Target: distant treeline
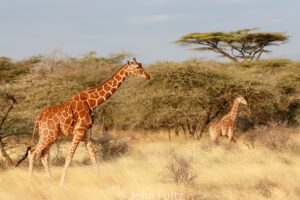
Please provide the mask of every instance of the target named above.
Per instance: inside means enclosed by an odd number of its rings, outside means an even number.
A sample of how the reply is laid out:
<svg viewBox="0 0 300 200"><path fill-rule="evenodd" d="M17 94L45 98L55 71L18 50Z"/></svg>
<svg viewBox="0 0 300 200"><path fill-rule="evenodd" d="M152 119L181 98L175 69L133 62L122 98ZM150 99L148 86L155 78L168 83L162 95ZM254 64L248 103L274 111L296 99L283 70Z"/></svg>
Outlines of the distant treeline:
<svg viewBox="0 0 300 200"><path fill-rule="evenodd" d="M133 130L150 130L167 129L198 136L206 130L207 126L212 120L217 119L227 112L233 99L238 95L244 96L249 103L250 114L248 108L241 107L239 129L244 130L259 124L265 124L271 121L286 122L290 125L300 124L300 62L283 59L238 63L226 63L214 61L192 60L181 62L158 62L144 66L151 76L151 81L145 81L136 77L129 77L114 95L95 110L95 124L100 124L104 129ZM127 54L116 54L109 57L97 57L93 52L79 58L48 56L37 56L16 62L4 57L0 58L0 95L8 94L15 97L17 104L11 112L2 130L8 133L31 134L35 117L43 107L61 103L66 100L72 95L88 87L92 87L109 78L126 60Z"/></svg>

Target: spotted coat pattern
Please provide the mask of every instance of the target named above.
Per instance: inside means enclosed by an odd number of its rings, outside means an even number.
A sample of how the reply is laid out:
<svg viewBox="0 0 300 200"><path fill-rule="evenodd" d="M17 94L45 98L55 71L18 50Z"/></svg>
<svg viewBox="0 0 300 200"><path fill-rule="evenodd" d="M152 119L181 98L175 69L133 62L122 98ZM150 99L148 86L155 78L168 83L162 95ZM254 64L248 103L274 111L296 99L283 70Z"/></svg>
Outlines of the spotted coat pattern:
<svg viewBox="0 0 300 200"><path fill-rule="evenodd" d="M51 146L56 140L60 132L66 136L73 136L71 148L66 158L64 170L60 182L63 185L65 174L80 141L84 140L91 160L96 169L98 169L95 156L93 145L87 131L92 125L92 120L91 115L94 109L113 94L129 74L140 76L148 80L150 79L149 75L142 69L142 64L133 59L132 61L129 61L118 70L110 79L105 82L100 84L96 87L85 90L76 94L70 98L63 104L49 107L43 109L36 119L33 135L34 138L35 129L38 128L39 140L36 146L29 151L29 172L31 177L33 169L33 165L36 155L41 155L41 160L44 166L49 179L51 180L51 175L48 162L49 156L49 150Z"/></svg>
<svg viewBox="0 0 300 200"><path fill-rule="evenodd" d="M228 136L228 140L230 144L230 142L235 142L234 134L236 126L236 122L238 111L239 106L240 104L244 104L247 105L247 101L242 97L237 97L234 101L232 106L229 112L220 120L212 123L209 129L209 133L211 138L211 141L216 142L217 142L218 137L222 135L224 136Z"/></svg>

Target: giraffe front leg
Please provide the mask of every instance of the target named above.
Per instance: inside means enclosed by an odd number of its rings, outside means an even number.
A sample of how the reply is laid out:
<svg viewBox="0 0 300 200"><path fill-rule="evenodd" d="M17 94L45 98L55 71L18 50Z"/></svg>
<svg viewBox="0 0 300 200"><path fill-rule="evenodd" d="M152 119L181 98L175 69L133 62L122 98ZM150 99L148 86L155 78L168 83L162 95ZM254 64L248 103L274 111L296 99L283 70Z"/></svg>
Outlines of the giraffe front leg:
<svg viewBox="0 0 300 200"><path fill-rule="evenodd" d="M64 182L65 177L70 163L77 148L84 135L85 131L84 128L82 131L82 129L80 130L76 130L75 133L74 138L73 136L72 142L71 149L70 149L65 161L65 165L63 171L60 181L60 185L62 186Z"/></svg>
<svg viewBox="0 0 300 200"><path fill-rule="evenodd" d="M89 138L85 140L86 147L91 161L97 173L98 173L99 170L97 161L96 160L94 148L94 146L90 138Z"/></svg>

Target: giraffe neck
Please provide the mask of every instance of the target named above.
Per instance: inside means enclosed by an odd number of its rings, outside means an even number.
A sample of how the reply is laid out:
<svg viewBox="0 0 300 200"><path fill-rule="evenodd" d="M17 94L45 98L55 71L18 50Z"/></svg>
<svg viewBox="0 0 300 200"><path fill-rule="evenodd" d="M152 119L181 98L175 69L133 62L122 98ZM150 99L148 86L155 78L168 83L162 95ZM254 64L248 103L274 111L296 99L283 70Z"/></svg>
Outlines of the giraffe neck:
<svg viewBox="0 0 300 200"><path fill-rule="evenodd" d="M120 86L125 79L128 74L129 74L127 70L128 66L126 65L124 65L109 79L103 83L100 84L96 87L90 90L89 91L89 98L87 99L88 105L89 105L91 109L93 109L110 97Z"/></svg>
<svg viewBox="0 0 300 200"><path fill-rule="evenodd" d="M231 109L229 113L229 115L234 122L236 118L238 113L239 103L240 102L235 101L234 102Z"/></svg>

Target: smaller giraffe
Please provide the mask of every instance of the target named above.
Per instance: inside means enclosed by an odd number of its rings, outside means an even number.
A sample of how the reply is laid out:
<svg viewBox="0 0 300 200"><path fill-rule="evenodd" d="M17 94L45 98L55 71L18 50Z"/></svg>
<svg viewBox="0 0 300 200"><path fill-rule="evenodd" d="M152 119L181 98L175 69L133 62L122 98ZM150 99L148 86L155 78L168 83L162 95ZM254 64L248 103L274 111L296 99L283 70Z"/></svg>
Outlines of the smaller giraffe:
<svg viewBox="0 0 300 200"><path fill-rule="evenodd" d="M241 96L236 98L235 99L231 108L229 112L220 120L212 123L209 129L209 133L212 141L216 143L219 136L223 135L224 136L228 136L228 142L236 142L235 138L234 137L235 127L235 123L237 118L239 105L242 104L247 105L247 101L242 97Z"/></svg>

